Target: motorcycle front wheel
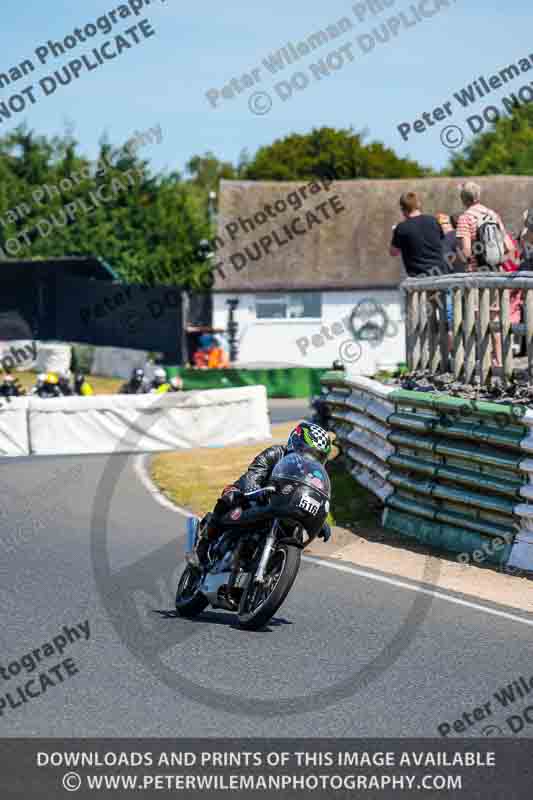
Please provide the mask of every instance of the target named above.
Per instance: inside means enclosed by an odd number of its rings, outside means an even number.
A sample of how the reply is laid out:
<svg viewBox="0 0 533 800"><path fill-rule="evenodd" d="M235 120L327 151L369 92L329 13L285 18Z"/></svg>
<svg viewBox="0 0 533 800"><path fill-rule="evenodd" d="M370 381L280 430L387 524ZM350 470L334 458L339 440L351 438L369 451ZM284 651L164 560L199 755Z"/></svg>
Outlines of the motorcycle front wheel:
<svg viewBox="0 0 533 800"><path fill-rule="evenodd" d="M276 547L271 556L266 569L264 584L255 583L253 574L241 598L238 614L239 625L244 629L253 630L258 630L265 626L283 603L295 580L299 570L301 558L301 549L293 545L281 544Z"/></svg>
<svg viewBox="0 0 533 800"><path fill-rule="evenodd" d="M197 568L189 564L185 569L178 584L176 595L176 610L179 615L187 617L193 617L198 615L208 606L209 602L205 596L198 589L202 579L202 574Z"/></svg>

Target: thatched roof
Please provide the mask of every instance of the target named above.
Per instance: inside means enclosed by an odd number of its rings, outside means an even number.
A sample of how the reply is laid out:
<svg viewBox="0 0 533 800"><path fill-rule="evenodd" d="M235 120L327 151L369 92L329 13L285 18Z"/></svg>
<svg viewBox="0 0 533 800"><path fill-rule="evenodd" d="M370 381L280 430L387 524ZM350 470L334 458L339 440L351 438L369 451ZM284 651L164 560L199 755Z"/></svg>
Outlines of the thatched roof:
<svg viewBox="0 0 533 800"><path fill-rule="evenodd" d="M389 288L397 286L401 279L401 258L395 259L388 255L392 226L401 220L397 202L404 191L414 190L422 197L424 211L428 213L452 213L462 211L458 190L461 178L418 178L405 180L367 180L339 181L315 194L307 193L307 199L299 210L289 207L287 211L258 225L254 231L245 234L240 227L232 240L225 227L241 218L249 218L278 200L286 200L288 195L302 187L306 183L222 181L220 189L218 232L224 244L220 243L215 260L220 264L226 276L217 275L214 290L219 292L238 291L267 291L317 289L348 289ZM522 211L533 204L533 176L493 176L473 179L482 186L482 202L500 213L509 229L516 232L520 228ZM282 246L274 243L269 253L254 261L246 256L246 244L253 255L260 239L276 231L281 243L287 238L282 228L299 216L302 220L297 225L301 230L309 210L322 220L303 235L294 235L293 240ZM345 210L337 215L328 203L329 221L315 207L336 195ZM232 254L240 270L235 269L230 261Z"/></svg>

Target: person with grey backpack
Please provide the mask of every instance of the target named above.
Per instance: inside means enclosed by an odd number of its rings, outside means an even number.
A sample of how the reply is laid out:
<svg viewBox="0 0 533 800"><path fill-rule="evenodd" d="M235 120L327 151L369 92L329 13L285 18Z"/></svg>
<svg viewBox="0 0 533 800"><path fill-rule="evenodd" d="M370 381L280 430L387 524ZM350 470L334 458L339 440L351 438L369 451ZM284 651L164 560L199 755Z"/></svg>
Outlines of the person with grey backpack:
<svg viewBox="0 0 533 800"><path fill-rule="evenodd" d="M456 234L458 258L465 263L465 271L503 272L503 264L513 257L515 248L512 239L506 231L500 216L495 211L480 203L481 187L472 181L468 181L460 187L460 196L465 210L459 217ZM500 367L502 363L502 351L501 338L493 328L491 332L492 346L492 365ZM496 323L500 321L500 312L499 303L490 306L490 314L491 322Z"/></svg>
<svg viewBox="0 0 533 800"><path fill-rule="evenodd" d="M506 231L500 216L493 210L480 203L481 190L478 184L470 181L460 186L460 194L465 210L459 217L456 234L457 238L459 256L467 265L467 271L499 271L504 262L509 258L513 251L513 243Z"/></svg>

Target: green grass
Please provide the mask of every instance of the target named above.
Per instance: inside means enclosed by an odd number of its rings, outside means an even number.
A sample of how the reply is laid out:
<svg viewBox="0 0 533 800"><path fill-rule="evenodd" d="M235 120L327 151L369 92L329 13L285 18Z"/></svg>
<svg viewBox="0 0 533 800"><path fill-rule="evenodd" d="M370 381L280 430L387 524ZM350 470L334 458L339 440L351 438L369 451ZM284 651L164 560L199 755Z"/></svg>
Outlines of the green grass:
<svg viewBox="0 0 533 800"><path fill-rule="evenodd" d="M365 527L373 527L380 524L380 515L382 506L375 496L358 484L348 471L342 457L338 456L327 465L332 485L332 497L330 517L330 524L350 529Z"/></svg>

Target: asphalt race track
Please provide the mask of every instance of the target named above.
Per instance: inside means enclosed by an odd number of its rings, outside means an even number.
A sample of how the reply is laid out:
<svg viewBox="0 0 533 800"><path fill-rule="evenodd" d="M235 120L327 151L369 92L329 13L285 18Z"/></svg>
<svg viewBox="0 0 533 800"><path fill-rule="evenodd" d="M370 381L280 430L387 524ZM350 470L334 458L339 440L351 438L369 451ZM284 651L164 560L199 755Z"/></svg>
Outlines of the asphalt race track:
<svg viewBox="0 0 533 800"><path fill-rule="evenodd" d="M31 685L33 697L0 703L2 736L285 736L378 737L438 735L437 725L485 703L497 689L519 675L530 677L531 619L508 618L409 590L403 586L305 561L292 593L269 629L259 633L242 632L234 626L232 614L212 611L191 622L172 615L172 594L181 561L184 525L182 516L156 502L139 477L136 457L98 457L3 460L2 551L0 570L2 697L64 659L70 659L70 674L56 670L40 693ZM88 619L90 635L66 643L62 655L43 656L43 644L62 634L63 625L74 628ZM468 728L465 735L480 735L482 727L505 719L501 712ZM22 657L36 649L41 662L37 665Z"/></svg>
<svg viewBox="0 0 533 800"><path fill-rule="evenodd" d="M303 399L275 399L269 401L270 416L272 424L284 423L292 420L297 421L309 417L310 412L309 403Z"/></svg>

